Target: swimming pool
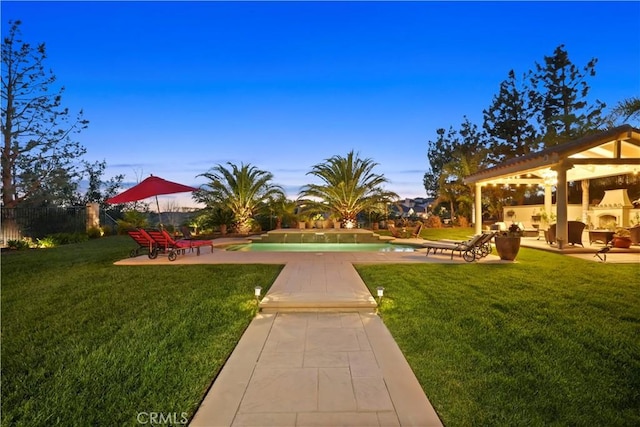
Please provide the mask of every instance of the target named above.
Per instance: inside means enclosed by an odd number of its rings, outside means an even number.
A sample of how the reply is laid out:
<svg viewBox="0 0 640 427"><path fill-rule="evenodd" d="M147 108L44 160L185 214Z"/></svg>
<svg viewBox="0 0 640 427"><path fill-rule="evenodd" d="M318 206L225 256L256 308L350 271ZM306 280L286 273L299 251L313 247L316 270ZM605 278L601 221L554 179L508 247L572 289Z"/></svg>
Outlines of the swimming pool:
<svg viewBox="0 0 640 427"><path fill-rule="evenodd" d="M232 245L225 248L229 251L273 252L414 252L416 248L408 245L399 245L387 243L285 243L249 243L245 244Z"/></svg>

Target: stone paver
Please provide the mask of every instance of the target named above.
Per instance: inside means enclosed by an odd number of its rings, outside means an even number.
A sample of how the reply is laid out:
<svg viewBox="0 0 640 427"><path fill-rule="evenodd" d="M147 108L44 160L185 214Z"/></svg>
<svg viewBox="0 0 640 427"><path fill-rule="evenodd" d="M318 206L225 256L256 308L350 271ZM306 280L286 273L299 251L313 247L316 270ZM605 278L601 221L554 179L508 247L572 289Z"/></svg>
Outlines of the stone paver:
<svg viewBox="0 0 640 427"><path fill-rule="evenodd" d="M314 260L297 260L287 263L260 304L261 309L265 312L275 312L308 310L321 311L370 311L375 310L377 304L351 263L342 261L312 259Z"/></svg>
<svg viewBox="0 0 640 427"><path fill-rule="evenodd" d="M372 313L348 312L288 312L259 314L250 326L212 387L192 421L191 426L305 426L439 426L441 423L395 342L378 316Z"/></svg>

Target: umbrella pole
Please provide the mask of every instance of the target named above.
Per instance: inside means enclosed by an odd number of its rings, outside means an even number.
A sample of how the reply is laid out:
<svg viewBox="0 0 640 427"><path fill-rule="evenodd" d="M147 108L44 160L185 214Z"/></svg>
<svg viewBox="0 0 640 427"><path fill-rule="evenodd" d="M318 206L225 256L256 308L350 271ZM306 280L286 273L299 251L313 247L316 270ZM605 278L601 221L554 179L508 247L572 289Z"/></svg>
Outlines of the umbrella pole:
<svg viewBox="0 0 640 427"><path fill-rule="evenodd" d="M160 209L157 194L155 197L158 213L159 221L159 225L160 229L163 229L163 225L162 223Z"/></svg>

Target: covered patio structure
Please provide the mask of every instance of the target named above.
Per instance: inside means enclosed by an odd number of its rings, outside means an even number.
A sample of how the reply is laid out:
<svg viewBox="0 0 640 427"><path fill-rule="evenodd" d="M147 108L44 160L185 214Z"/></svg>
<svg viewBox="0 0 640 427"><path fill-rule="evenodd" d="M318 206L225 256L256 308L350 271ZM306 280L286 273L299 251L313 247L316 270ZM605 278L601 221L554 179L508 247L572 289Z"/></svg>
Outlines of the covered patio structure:
<svg viewBox="0 0 640 427"><path fill-rule="evenodd" d="M556 187L556 212L557 217L556 236L559 242L566 242L568 233L568 193L567 182L582 181L582 210L585 221L589 205L589 179L621 175L640 172L640 130L629 125L623 125L609 130L545 149L541 151L512 159L494 167L480 171L465 178L464 182L475 186L474 215L475 233L482 233L482 187L493 185L536 185L544 187L544 206L546 212L551 212L553 187Z"/></svg>

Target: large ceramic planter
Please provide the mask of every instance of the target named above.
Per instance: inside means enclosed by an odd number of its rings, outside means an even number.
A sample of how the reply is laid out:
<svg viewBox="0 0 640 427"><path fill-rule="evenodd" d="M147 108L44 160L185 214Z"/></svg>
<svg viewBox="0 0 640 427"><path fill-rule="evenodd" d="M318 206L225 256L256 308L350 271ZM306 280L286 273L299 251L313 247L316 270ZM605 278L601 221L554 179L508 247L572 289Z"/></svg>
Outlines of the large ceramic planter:
<svg viewBox="0 0 640 427"><path fill-rule="evenodd" d="M521 239L520 237L516 237L496 236L494 241L496 249L501 260L505 260L514 261L519 251Z"/></svg>
<svg viewBox="0 0 640 427"><path fill-rule="evenodd" d="M612 245L617 248L629 248L631 245L632 241L630 237L622 237L614 236L613 240L612 241Z"/></svg>

